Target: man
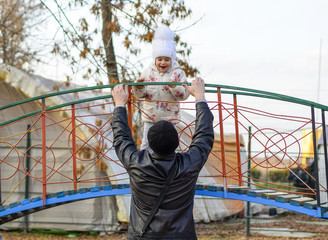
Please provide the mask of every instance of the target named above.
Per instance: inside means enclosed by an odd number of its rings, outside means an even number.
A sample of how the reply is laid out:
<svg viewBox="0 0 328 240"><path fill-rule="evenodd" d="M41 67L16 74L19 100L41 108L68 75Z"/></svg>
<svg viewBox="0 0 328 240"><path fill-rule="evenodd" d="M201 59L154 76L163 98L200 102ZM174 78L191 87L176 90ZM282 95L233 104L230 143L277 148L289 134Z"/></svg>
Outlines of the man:
<svg viewBox="0 0 328 240"><path fill-rule="evenodd" d="M129 174L131 191L131 200L130 223L128 233L128 239L166 239L185 240L197 239L194 223L193 214L193 206L196 182L200 171L205 163L212 148L214 140L213 121L213 116L205 100L205 86L204 82L200 77L192 81L191 86L183 85L196 100L196 120L195 131L192 142L187 152L181 153L176 153L175 151L179 143L178 134L175 128L170 122L164 121L158 121L154 126L150 128L148 135L149 145L154 152L151 154L145 150L138 151L132 137L128 124L125 106L128 100L128 86L119 85L115 86L112 92L116 107L113 114L113 118L111 122L114 136L114 145L117 155ZM158 209L146 229L144 234L141 233L145 223L169 175L171 169L173 172L173 179Z"/></svg>

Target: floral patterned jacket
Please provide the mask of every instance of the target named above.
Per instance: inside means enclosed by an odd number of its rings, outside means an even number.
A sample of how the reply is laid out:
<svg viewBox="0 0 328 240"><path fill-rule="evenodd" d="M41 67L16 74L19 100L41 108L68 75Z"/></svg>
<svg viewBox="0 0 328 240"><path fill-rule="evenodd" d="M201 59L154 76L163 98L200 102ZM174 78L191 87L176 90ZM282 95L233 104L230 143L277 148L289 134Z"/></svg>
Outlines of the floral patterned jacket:
<svg viewBox="0 0 328 240"><path fill-rule="evenodd" d="M142 111L143 109L142 120L145 122L174 119L180 119L180 105L179 101L186 100L189 96L189 92L182 86L178 85L177 84L175 88L171 88L167 85L148 85L141 89L137 89L134 85L132 88L133 94L139 99L146 100L142 102L143 106ZM188 82L184 71L180 69L180 66L177 61L174 61L170 70L165 73L160 73L156 68L155 64L151 64L149 67L145 69L141 76L145 78L145 82L169 82L169 79L172 79L176 82Z"/></svg>

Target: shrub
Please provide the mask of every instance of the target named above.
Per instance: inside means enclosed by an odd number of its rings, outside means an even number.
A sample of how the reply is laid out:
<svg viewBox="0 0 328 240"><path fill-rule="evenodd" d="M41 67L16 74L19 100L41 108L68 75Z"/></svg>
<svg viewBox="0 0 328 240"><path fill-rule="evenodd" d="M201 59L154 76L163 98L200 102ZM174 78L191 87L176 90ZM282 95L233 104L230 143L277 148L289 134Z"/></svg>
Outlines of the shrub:
<svg viewBox="0 0 328 240"><path fill-rule="evenodd" d="M256 168L252 168L254 169L251 169L250 174L252 178L256 179L260 179L261 175L261 171Z"/></svg>
<svg viewBox="0 0 328 240"><path fill-rule="evenodd" d="M273 170L269 172L269 179L273 182L288 182L289 171L288 169L285 169L281 170Z"/></svg>

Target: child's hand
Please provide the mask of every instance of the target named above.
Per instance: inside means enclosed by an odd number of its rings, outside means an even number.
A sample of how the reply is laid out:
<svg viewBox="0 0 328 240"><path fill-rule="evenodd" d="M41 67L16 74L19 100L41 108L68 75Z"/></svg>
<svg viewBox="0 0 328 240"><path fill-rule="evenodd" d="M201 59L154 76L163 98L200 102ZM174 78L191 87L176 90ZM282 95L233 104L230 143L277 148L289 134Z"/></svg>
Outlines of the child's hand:
<svg viewBox="0 0 328 240"><path fill-rule="evenodd" d="M177 86L175 85L169 85L170 88L175 88ZM171 79L169 79L168 82L175 82L175 80Z"/></svg>
<svg viewBox="0 0 328 240"><path fill-rule="evenodd" d="M142 77L142 78L137 79L136 82L145 82L145 78ZM144 88L144 86L140 85L135 87L138 89L140 89Z"/></svg>

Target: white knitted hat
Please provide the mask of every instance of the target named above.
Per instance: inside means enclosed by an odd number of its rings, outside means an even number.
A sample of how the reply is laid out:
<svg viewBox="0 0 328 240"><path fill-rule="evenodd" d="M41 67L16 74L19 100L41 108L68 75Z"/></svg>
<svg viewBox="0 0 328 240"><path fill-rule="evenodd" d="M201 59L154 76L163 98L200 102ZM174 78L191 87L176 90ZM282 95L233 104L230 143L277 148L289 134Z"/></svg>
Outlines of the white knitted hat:
<svg viewBox="0 0 328 240"><path fill-rule="evenodd" d="M162 56L166 57L170 57L172 61L174 61L176 57L176 50L174 38L174 32L168 27L164 25L156 29L154 34L153 43L153 56L154 60L158 57Z"/></svg>

